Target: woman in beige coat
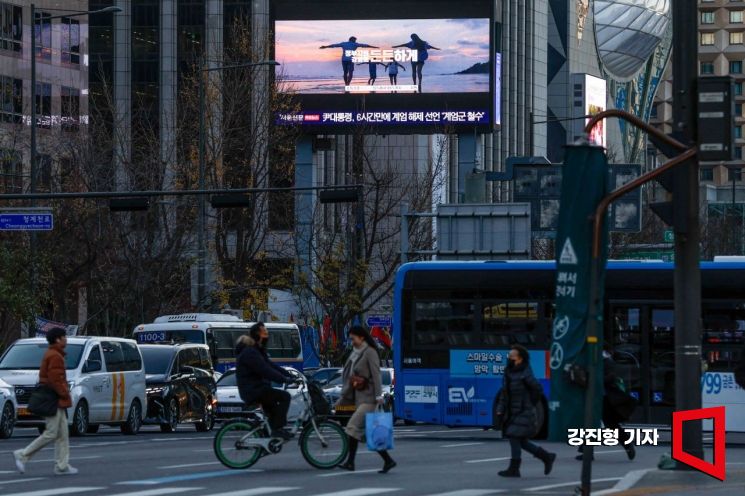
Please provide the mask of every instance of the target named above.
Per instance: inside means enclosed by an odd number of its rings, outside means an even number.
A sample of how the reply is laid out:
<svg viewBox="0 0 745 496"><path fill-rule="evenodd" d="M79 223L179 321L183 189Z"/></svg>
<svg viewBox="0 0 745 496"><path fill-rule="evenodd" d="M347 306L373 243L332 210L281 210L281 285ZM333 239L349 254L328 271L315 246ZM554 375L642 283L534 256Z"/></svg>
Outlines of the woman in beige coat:
<svg viewBox="0 0 745 496"><path fill-rule="evenodd" d="M342 390L338 405L356 405L356 410L349 420L346 429L349 446L348 459L339 467L351 471L355 470L355 458L359 442L364 440L365 434L366 414L374 412L377 406L383 404L380 366L380 362L375 342L369 333L362 326L353 326L349 332L353 347L352 351L344 367L342 375ZM386 473L396 466L395 462L386 450L378 452L385 462L379 473ZM352 378L364 383L364 388L358 389L352 386Z"/></svg>

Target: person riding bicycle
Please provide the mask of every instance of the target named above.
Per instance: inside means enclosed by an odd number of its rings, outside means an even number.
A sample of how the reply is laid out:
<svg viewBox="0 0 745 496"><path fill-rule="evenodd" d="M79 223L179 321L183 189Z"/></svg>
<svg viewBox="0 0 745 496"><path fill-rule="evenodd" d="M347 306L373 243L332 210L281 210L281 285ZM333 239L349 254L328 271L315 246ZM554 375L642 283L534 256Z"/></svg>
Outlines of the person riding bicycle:
<svg viewBox="0 0 745 496"><path fill-rule="evenodd" d="M266 350L269 334L263 322L258 322L249 329L249 334L240 337L236 347L237 364L236 369L236 376L239 394L243 402L247 405L259 403L267 417L272 431L272 437L278 437L286 440L291 438L292 434L285 429L291 398L290 394L283 390L273 388L271 383L293 383L294 379L290 373L270 360Z"/></svg>

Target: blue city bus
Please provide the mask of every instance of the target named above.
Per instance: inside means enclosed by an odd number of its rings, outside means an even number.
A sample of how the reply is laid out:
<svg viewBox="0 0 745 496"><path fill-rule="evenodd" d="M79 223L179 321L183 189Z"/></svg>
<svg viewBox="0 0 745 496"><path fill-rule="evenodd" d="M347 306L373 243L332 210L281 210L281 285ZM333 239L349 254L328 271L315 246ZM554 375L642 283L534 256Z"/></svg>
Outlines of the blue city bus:
<svg viewBox="0 0 745 496"><path fill-rule="evenodd" d="M246 322L235 316L222 314L194 314L169 315L157 317L153 323L138 325L133 332L133 338L140 344L200 343L208 345L215 370L222 373L234 367L236 362L235 345L240 336L247 333L253 322ZM264 324L269 332L267 349L272 361L282 366L290 366L302 372L304 359L302 341L297 324L268 322Z"/></svg>
<svg viewBox="0 0 745 496"><path fill-rule="evenodd" d="M545 390L538 410L546 433L550 375L548 363L551 331L554 315L555 263L539 261L433 262L408 263L401 266L396 276L394 292L394 361L396 376L395 415L405 420L452 426L492 426L494 421L495 398L500 388L510 346L516 342L529 349L533 371ZM610 261L606 278L604 339L612 345L614 359L628 389L640 402L631 422L669 425L675 401L673 282L673 264L654 261ZM735 407L728 409L727 431L745 431L745 391L734 383L733 369L743 357L745 326L745 262L702 262L702 359L706 372L702 380L703 406L725 405Z"/></svg>

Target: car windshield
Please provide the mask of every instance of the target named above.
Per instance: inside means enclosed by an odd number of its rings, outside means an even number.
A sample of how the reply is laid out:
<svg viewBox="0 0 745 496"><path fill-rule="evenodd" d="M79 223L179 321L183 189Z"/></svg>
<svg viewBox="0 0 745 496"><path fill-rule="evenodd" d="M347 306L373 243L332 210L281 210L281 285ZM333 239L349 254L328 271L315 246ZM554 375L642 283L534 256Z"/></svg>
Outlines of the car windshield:
<svg viewBox="0 0 745 496"><path fill-rule="evenodd" d="M141 347L141 349L145 364L145 370L147 375L164 375L168 372L168 368L172 358L173 352L171 348L145 347Z"/></svg>
<svg viewBox="0 0 745 496"><path fill-rule="evenodd" d="M229 371L222 375L222 376L216 383L217 387L233 387L237 386L237 380L236 376L235 371Z"/></svg>
<svg viewBox="0 0 745 496"><path fill-rule="evenodd" d="M38 370L40 366L43 356L48 347L48 343L24 343L13 345L3 357L0 363L0 369L7 370ZM73 369L77 368L83 352L84 346L79 344L68 344L65 349L66 354L65 359L66 369Z"/></svg>

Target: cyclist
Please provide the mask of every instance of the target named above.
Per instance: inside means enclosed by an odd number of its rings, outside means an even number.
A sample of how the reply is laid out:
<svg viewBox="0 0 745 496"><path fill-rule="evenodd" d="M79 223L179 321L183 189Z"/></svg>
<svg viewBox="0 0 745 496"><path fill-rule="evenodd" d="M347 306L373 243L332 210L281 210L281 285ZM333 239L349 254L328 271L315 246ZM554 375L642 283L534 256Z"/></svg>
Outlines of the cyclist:
<svg viewBox="0 0 745 496"><path fill-rule="evenodd" d="M242 400L247 405L259 403L267 417L272 431L271 436L288 440L293 435L285 429L291 398L290 394L283 390L273 388L271 383L293 383L294 379L291 374L271 361L266 350L269 334L263 322L258 322L249 329L249 334L240 337L236 347L237 364L236 369L236 376L239 393Z"/></svg>

